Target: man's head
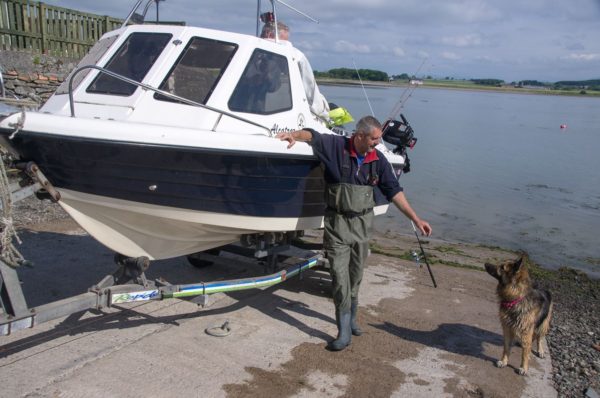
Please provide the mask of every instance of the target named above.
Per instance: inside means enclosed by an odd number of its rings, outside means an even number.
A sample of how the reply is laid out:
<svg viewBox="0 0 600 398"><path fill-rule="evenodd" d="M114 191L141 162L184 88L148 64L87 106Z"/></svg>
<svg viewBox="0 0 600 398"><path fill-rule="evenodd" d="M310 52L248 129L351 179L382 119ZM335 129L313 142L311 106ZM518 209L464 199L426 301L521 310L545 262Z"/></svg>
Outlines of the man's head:
<svg viewBox="0 0 600 398"><path fill-rule="evenodd" d="M261 38L271 39L275 39L275 24L272 22L267 22L263 27L261 34ZM280 41L281 40L289 40L289 27L282 22L277 22L277 28Z"/></svg>
<svg viewBox="0 0 600 398"><path fill-rule="evenodd" d="M382 135L382 127L378 120L372 116L365 116L358 121L354 135L354 147L358 154L364 155L375 150L375 148L380 142Z"/></svg>

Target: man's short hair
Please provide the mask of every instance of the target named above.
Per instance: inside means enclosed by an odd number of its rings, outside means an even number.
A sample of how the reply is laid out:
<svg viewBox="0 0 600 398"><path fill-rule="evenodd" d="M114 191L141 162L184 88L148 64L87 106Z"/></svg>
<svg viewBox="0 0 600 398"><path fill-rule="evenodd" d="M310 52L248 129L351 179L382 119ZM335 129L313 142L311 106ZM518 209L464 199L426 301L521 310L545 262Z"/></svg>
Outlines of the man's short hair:
<svg viewBox="0 0 600 398"><path fill-rule="evenodd" d="M275 24L272 22L267 22L263 27L261 33L261 38L275 38ZM279 32L284 31L285 31L289 33L289 28L287 25L282 22L278 21L277 24L277 28Z"/></svg>
<svg viewBox="0 0 600 398"><path fill-rule="evenodd" d="M358 121L356 125L355 133L363 135L369 135L373 129L381 129L382 127L381 123L373 116L365 116Z"/></svg>

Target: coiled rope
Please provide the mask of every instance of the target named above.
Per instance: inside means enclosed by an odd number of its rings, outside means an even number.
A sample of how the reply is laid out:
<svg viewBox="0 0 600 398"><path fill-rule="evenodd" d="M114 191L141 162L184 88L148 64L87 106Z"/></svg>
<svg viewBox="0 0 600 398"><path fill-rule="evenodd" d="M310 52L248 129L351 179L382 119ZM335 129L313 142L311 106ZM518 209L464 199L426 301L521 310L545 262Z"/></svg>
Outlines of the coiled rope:
<svg viewBox="0 0 600 398"><path fill-rule="evenodd" d="M25 262L24 258L13 243L13 239L22 244L19 238L13 223L12 214L12 200L9 180L8 179L3 155L6 153L3 148L0 148L0 200L2 208L0 219L0 259L10 266L17 267Z"/></svg>

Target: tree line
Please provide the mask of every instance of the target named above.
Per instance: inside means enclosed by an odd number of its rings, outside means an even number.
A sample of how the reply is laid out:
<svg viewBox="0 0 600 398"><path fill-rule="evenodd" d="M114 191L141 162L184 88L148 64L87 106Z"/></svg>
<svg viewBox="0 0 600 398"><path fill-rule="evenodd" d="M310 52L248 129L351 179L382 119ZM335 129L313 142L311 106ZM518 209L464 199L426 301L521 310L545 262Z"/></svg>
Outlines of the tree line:
<svg viewBox="0 0 600 398"><path fill-rule="evenodd" d="M591 79L593 80L571 81L543 82L536 80L523 80L521 81L508 83L509 85L522 88L525 87L531 87L544 88L558 90L567 89L596 90L600 90L600 79ZM498 79L470 79L473 83L482 85L493 86L503 86L508 84L504 80Z"/></svg>
<svg viewBox="0 0 600 398"><path fill-rule="evenodd" d="M576 81L543 82L535 80L526 80L516 81L508 83L501 79L485 78L487 79L468 79L475 84L498 87L509 85L515 87L532 87L545 88L557 90L566 89L595 90L600 90L600 79ZM398 81L416 79L416 76L405 73L390 76L386 72L370 69L362 69L340 68L336 68L326 71L314 71L315 78L328 78L352 80L359 80L359 75L361 80L368 81L386 81L394 80ZM446 77L445 80L455 80L454 78ZM426 79L432 79L431 75L423 78Z"/></svg>
<svg viewBox="0 0 600 398"><path fill-rule="evenodd" d="M387 73L382 71L375 70L369 69L358 69L358 73L356 69L344 68L336 68L324 72L314 71L315 78L333 78L340 79L359 80L359 76L360 74L360 79L368 81L389 81L389 77Z"/></svg>

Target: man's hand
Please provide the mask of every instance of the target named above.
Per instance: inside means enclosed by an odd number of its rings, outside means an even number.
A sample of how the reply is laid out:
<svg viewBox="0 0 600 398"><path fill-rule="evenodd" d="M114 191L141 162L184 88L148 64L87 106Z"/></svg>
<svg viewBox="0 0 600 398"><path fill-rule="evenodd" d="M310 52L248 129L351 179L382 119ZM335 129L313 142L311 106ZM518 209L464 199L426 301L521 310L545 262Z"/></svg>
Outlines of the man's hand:
<svg viewBox="0 0 600 398"><path fill-rule="evenodd" d="M288 149L292 147L297 141L302 142L306 142L310 143L312 140L312 132L305 130L296 130L296 131L277 133L276 137L283 141L289 141Z"/></svg>
<svg viewBox="0 0 600 398"><path fill-rule="evenodd" d="M419 229L422 234L423 235L428 237L432 234L432 229L429 223L426 221L419 219L415 222L415 225L418 230Z"/></svg>
<svg viewBox="0 0 600 398"><path fill-rule="evenodd" d="M289 143L287 147L289 150L296 142L296 141L293 135L294 132L281 132L283 133L278 133L276 136L276 138L278 138L282 141L288 141Z"/></svg>

